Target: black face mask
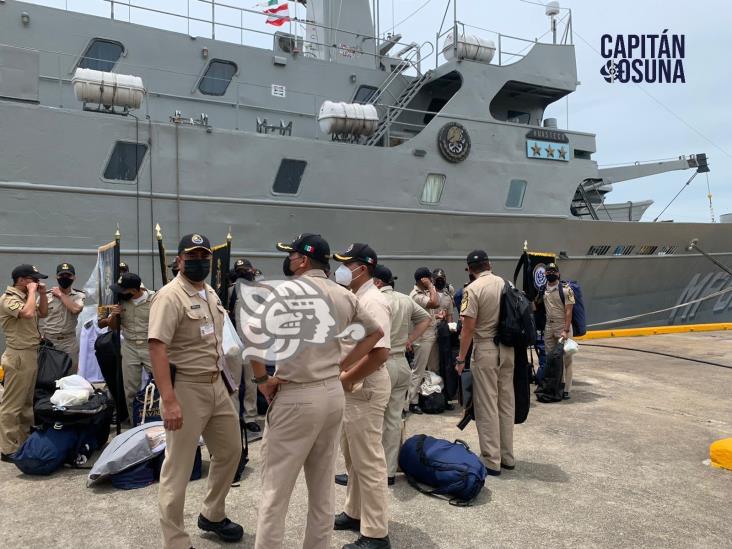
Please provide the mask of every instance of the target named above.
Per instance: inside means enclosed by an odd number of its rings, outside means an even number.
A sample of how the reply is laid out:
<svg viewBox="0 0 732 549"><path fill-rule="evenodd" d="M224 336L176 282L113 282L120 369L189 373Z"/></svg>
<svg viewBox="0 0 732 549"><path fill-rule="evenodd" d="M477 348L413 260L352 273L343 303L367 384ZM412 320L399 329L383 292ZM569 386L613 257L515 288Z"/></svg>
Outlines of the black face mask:
<svg viewBox="0 0 732 549"><path fill-rule="evenodd" d="M289 277L294 276L295 273L291 270L290 264L290 260L289 256L284 258L283 267L283 271L284 275Z"/></svg>
<svg viewBox="0 0 732 549"><path fill-rule="evenodd" d="M558 274L546 274L546 278L548 282L555 282L560 279Z"/></svg>
<svg viewBox="0 0 732 549"><path fill-rule="evenodd" d="M69 278L65 277L61 277L57 279L58 285L63 289L67 289L72 286L73 282L73 280Z"/></svg>
<svg viewBox="0 0 732 549"><path fill-rule="evenodd" d="M126 301L131 300L133 296L132 294L126 293L119 293L118 296L119 300Z"/></svg>
<svg viewBox="0 0 732 549"><path fill-rule="evenodd" d="M437 279L436 279L434 284L436 289L439 291L443 290L446 286L446 281L440 278L439 278Z"/></svg>
<svg viewBox="0 0 732 549"><path fill-rule="evenodd" d="M184 260L184 273L186 277L195 282L203 282L210 273L211 261L208 259L190 259Z"/></svg>

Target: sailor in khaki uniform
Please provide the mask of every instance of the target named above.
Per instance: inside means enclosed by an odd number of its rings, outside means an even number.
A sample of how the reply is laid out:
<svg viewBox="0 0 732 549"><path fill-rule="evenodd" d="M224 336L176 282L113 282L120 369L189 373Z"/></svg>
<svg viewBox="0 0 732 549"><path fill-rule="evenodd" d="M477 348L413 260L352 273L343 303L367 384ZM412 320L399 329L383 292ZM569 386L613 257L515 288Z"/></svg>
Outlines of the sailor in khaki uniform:
<svg viewBox="0 0 732 549"><path fill-rule="evenodd" d="M462 328L459 353L456 363L457 372L462 373L469 346L473 342L471 369L473 377L473 402L482 460L488 469L490 475L499 476L502 468L512 470L515 466L513 451L513 431L515 412L513 377L514 365L514 349L494 342L499 321L501 294L505 283L503 279L492 274L488 255L483 250L476 250L467 255L468 271L477 278L465 288L461 304Z"/></svg>
<svg viewBox="0 0 732 549"><path fill-rule="evenodd" d="M77 319L84 306L85 293L71 287L75 279L75 267L68 263L59 264L56 271L58 286L46 291L46 297L48 301L48 315L40 323L40 329L43 337L51 342L55 348L66 352L72 360L72 367L69 373L74 374L78 372L79 349L79 341L76 334Z"/></svg>
<svg viewBox="0 0 732 549"><path fill-rule="evenodd" d="M226 518L225 501L241 455L239 423L225 380L223 342L224 309L213 289L204 282L210 271L211 249L209 239L197 233L183 236L178 249L179 276L156 293L152 301L148 334L153 371L162 402L162 412L166 434L166 454L160 477L159 504L164 548L187 549L193 545L184 525L185 493L193 465L199 438L202 434L211 456L207 490L198 519L198 528L216 533L223 541L237 542L244 536L242 527ZM170 377L173 364L175 368L174 379Z"/></svg>
<svg viewBox="0 0 732 549"><path fill-rule="evenodd" d="M30 428L33 423L33 399L37 370L38 348L41 339L38 327L38 318L46 317L48 302L45 298L45 284L38 281L49 277L40 273L35 266L24 264L15 268L12 273L13 285L8 287L0 299L0 324L7 343L0 362L4 371L4 391L0 405L0 456L3 461L12 461L9 456L17 451L29 435Z"/></svg>
<svg viewBox="0 0 732 549"><path fill-rule="evenodd" d="M99 327L111 326L114 330L120 327L123 338L121 349L122 357L122 370L125 399L131 423L133 419L133 403L136 395L141 388L143 368L149 375L151 368L148 343L148 330L151 302L155 293L144 288L140 278L137 274L128 272L120 276L117 284L111 284L110 289L118 296L120 303L110 308L110 316L99 321Z"/></svg>
<svg viewBox="0 0 732 549"><path fill-rule="evenodd" d="M421 414L421 410L418 405L418 393L425 371L439 372L439 350L437 344L437 338L436 329L438 321L445 319L452 314L452 302L447 293L439 293L432 280L432 274L427 267L421 267L414 272L415 285L409 296L430 314L432 318L430 326L419 340L415 342L414 362L409 391L409 410L414 413Z"/></svg>
<svg viewBox="0 0 732 549"><path fill-rule="evenodd" d="M395 278L387 267L378 264L375 269L374 283L389 301L391 306L391 347L389 357L385 365L391 379L391 393L385 414L382 441L387 462L388 484L394 484L396 472L401 430L402 411L406 403L411 376L411 371L404 352L410 350L413 344L431 325L431 315L408 296L395 291L393 287Z"/></svg>
<svg viewBox="0 0 732 549"><path fill-rule="evenodd" d="M349 476L344 511L335 517L335 529L360 531L361 535L355 543L346 545L343 549L388 549L390 545L388 534L388 501L386 460L382 442L384 415L391 393L391 381L387 370L383 367L389 357L391 329L391 306L385 296L377 289L372 280L377 262L377 255L368 244L354 243L342 254L334 254L334 258L343 263L335 273L336 282L350 288L355 294L361 306L375 318L385 333L356 371L348 370L342 378L347 388L345 413L341 446Z"/></svg>
<svg viewBox="0 0 732 549"><path fill-rule="evenodd" d="M546 268L547 284L542 297L546 312L546 326L544 332L544 339L547 356L555 347L560 342L572 337L572 312L575 301L574 292L568 284L560 283L560 274L556 263L549 263ZM563 399L569 399L573 376L572 361L572 356L565 354L563 358L564 372L563 376L564 386ZM564 301L559 293L563 291Z"/></svg>
<svg viewBox="0 0 732 549"><path fill-rule="evenodd" d="M255 548L260 549L280 549L283 543L285 520L291 495L300 470L304 469L308 492L308 517L302 543L304 549L330 549L335 502L333 479L335 461L345 404L341 374L343 367L356 374L363 365L351 367L367 354L382 335L379 325L365 310L353 294L327 279L325 274L330 256L330 246L319 234L302 234L290 244L278 243L277 248L288 253L284 267L285 274L295 276L291 284L305 284L315 291L306 296L293 296L294 306L302 306L300 298L305 297L312 301L317 333L327 326L318 339L300 341L292 356L275 356L276 370L274 377L269 377L261 360L252 359L254 382L269 402L262 445L261 500L259 504ZM335 336L344 332L352 323L363 327L365 335L341 362L343 343Z"/></svg>

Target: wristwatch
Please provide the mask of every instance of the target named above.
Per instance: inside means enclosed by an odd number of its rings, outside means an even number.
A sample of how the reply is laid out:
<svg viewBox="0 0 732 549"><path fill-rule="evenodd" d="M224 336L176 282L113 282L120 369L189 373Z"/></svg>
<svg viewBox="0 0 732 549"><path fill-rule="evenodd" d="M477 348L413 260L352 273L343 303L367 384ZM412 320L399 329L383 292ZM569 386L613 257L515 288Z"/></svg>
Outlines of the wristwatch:
<svg viewBox="0 0 732 549"><path fill-rule="evenodd" d="M251 378L251 382L256 385L260 385L266 383L269 379L270 375L266 374L264 376L258 377L253 377Z"/></svg>
<svg viewBox="0 0 732 549"><path fill-rule="evenodd" d="M465 359L461 360L462 359L456 359L456 364L458 365L463 364L467 361Z"/></svg>

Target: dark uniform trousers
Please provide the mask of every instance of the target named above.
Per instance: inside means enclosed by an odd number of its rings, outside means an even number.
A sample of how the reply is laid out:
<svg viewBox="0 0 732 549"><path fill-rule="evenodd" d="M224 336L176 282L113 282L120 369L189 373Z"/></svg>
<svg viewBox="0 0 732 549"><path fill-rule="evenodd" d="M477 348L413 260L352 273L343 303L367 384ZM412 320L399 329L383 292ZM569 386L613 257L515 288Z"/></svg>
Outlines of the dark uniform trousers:
<svg viewBox="0 0 732 549"><path fill-rule="evenodd" d="M161 473L159 492L159 501L164 545L166 549L188 549L193 545L184 527L184 509L185 493L190 477L200 436L202 435L211 456L206 497L201 512L208 520L216 522L225 519L225 499L236 471L241 454L239 421L229 394L220 375L216 375L215 381L211 382L211 375L186 376L178 371L175 382L174 390L183 415L183 427L175 431L166 430L166 453Z"/></svg>
<svg viewBox="0 0 732 549"><path fill-rule="evenodd" d="M500 470L500 463L511 466L515 464L513 452L513 432L515 416L515 400L513 380L514 366L514 349L503 345L497 345L490 339L474 340L471 367L473 378L473 399L476 423L482 460L486 466L494 470Z"/></svg>
<svg viewBox="0 0 732 549"><path fill-rule="evenodd" d="M343 389L340 379L336 376L326 380L304 383L290 382L279 386L278 392L268 408L261 452L262 459L261 474L261 499L259 505L255 549L280 549L283 544L285 520L291 495L300 471L303 468L308 491L308 508L307 523L302 546L306 549L329 549L335 510L335 487L333 482L338 445L345 405Z"/></svg>
<svg viewBox="0 0 732 549"><path fill-rule="evenodd" d="M37 373L38 351L36 347L20 350L7 347L2 356L1 362L4 372L4 391L0 405L0 450L6 454L13 454L28 437L34 419L33 412L33 399Z"/></svg>

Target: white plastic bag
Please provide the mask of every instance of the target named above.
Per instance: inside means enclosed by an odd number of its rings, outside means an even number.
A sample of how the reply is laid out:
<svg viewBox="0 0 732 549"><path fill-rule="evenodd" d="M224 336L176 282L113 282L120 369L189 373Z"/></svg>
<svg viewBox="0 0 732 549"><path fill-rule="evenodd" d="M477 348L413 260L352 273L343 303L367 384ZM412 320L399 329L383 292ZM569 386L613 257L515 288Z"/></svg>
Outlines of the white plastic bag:
<svg viewBox="0 0 732 549"><path fill-rule="evenodd" d="M93 386L83 377L79 375L72 375L61 378L56 381L56 389L76 391L84 391L87 393L87 397L94 392Z"/></svg>
<svg viewBox="0 0 732 549"><path fill-rule="evenodd" d="M57 389L49 400L54 406L65 407L72 406L86 403L89 398L89 393L83 389Z"/></svg>
<svg viewBox="0 0 732 549"><path fill-rule="evenodd" d="M242 353L244 349L244 346L235 328L228 315L225 314L223 332L223 350L227 360L241 360Z"/></svg>
<svg viewBox="0 0 732 549"><path fill-rule="evenodd" d="M423 381L420 387L420 393L424 396L428 396L435 393L441 393L444 386L444 383L441 377L437 374L433 372L428 371L423 374Z"/></svg>
<svg viewBox="0 0 732 549"><path fill-rule="evenodd" d="M570 357L578 352L580 346L573 339L569 338L564 342L564 351L565 355Z"/></svg>

